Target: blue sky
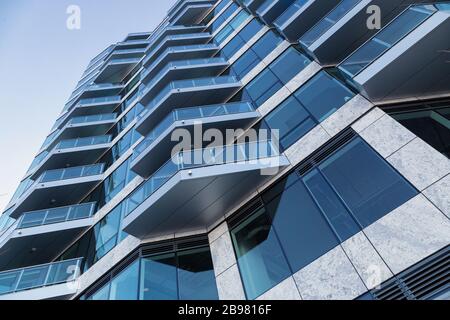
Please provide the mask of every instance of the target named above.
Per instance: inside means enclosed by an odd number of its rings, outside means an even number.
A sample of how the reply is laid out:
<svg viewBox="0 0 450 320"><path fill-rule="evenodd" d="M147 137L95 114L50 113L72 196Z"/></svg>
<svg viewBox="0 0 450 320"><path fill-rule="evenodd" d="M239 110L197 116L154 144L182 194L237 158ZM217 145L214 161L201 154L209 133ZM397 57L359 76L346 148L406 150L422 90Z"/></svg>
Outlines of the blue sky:
<svg viewBox="0 0 450 320"><path fill-rule="evenodd" d="M160 23L175 0L36 0L0 0L0 176L0 211L7 204L35 155L91 58L111 44L123 40L127 34L132 32L151 31ZM66 11L69 5L78 5L81 9L81 30L68 30L66 26L68 15Z"/></svg>

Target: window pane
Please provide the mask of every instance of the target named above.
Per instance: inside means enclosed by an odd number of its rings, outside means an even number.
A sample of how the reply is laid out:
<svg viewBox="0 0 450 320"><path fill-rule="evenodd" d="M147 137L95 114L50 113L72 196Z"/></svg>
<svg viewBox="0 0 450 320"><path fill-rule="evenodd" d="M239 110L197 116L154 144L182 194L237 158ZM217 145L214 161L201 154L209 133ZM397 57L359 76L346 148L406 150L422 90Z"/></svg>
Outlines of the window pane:
<svg viewBox="0 0 450 320"><path fill-rule="evenodd" d="M235 249L237 254L239 267L247 296L248 299L254 299L287 278L291 273L288 266L278 241L269 221L263 209L245 221L231 232Z"/></svg>
<svg viewBox="0 0 450 320"><path fill-rule="evenodd" d="M261 61L259 57L257 56L253 50L248 50L245 54L238 59L232 66L231 68L233 72L237 77L241 78L243 77L250 71Z"/></svg>
<svg viewBox="0 0 450 320"><path fill-rule="evenodd" d="M315 126L315 122L310 118L309 114L294 97L291 97L282 104L265 118L265 121L270 129L277 129L279 130L281 146L286 149Z"/></svg>
<svg viewBox="0 0 450 320"><path fill-rule="evenodd" d="M109 297L110 283L109 283L103 287L99 290L87 298L86 300L101 301L109 300Z"/></svg>
<svg viewBox="0 0 450 320"><path fill-rule="evenodd" d="M270 68L283 83L286 84L308 65L310 61L306 56L302 55L299 51L292 47L291 47L279 57L276 61L271 64Z"/></svg>
<svg viewBox="0 0 450 320"><path fill-rule="evenodd" d="M139 267L139 259L131 265L112 280L111 285L110 300L137 300L138 296L138 289Z"/></svg>
<svg viewBox="0 0 450 320"><path fill-rule="evenodd" d="M331 187L325 180L318 170L314 170L304 177L304 182L306 186L322 212L327 218L329 222L337 233L341 242L345 241L357 233L361 230L353 219L350 214Z"/></svg>
<svg viewBox="0 0 450 320"><path fill-rule="evenodd" d="M178 271L179 293L179 300L217 300L218 296L212 260L209 248L203 248L182 252L178 254Z"/></svg>
<svg viewBox="0 0 450 320"><path fill-rule="evenodd" d="M177 289L177 272L175 254L167 254L158 256L148 257L142 259L140 293L140 300L178 300Z"/></svg>
<svg viewBox="0 0 450 320"><path fill-rule="evenodd" d="M342 106L354 96L354 93L337 80L332 77L326 72L321 72L317 75L295 93L296 97L315 118L318 122L322 122L324 120Z"/></svg>
<svg viewBox="0 0 450 320"><path fill-rule="evenodd" d="M252 48L258 56L262 59L263 59L277 47L279 43L280 43L284 40L282 38L272 31L268 31L260 40L258 40Z"/></svg>
<svg viewBox="0 0 450 320"><path fill-rule="evenodd" d="M268 69L266 69L248 85L246 89L248 92L252 100L258 107L260 106L282 87L282 85L278 78Z"/></svg>
<svg viewBox="0 0 450 320"><path fill-rule="evenodd" d="M292 271L296 272L309 264L339 244L337 239L327 222L309 194L302 182L298 181L269 203L266 207L268 212L272 219L274 227L280 240L282 246L290 264Z"/></svg>
<svg viewBox="0 0 450 320"><path fill-rule="evenodd" d="M395 171L365 143L359 137L347 145L324 162L320 167L324 174L329 180L363 227L367 227L371 224L410 199L416 195L417 191L402 177Z"/></svg>

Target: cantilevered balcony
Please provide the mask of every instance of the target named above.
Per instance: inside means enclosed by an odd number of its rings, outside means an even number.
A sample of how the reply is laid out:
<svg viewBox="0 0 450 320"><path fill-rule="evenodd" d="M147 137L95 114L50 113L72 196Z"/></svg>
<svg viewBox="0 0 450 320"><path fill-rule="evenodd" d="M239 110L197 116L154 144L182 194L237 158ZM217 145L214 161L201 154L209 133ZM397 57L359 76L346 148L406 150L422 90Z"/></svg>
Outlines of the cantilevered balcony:
<svg viewBox="0 0 450 320"><path fill-rule="evenodd" d="M141 58L145 54L146 50L145 46L144 48L124 49L120 49L114 50L111 54L111 58L115 59L118 58L122 59L137 58Z"/></svg>
<svg viewBox="0 0 450 320"><path fill-rule="evenodd" d="M343 0L319 22L305 34L300 38L299 42L308 53L314 57L316 61L323 65L336 65L366 41L377 32L377 30L366 26L368 17L367 10L368 6L377 6L380 10L381 25L386 25L393 18L403 11L407 5L415 0Z"/></svg>
<svg viewBox="0 0 450 320"><path fill-rule="evenodd" d="M144 81L148 80L148 78L154 76L164 68L168 63L180 60L197 59L208 58L213 56L220 48L215 44L201 44L199 45L180 46L174 47L170 47L168 48L142 72L141 76L141 80Z"/></svg>
<svg viewBox="0 0 450 320"><path fill-rule="evenodd" d="M108 96L113 96L117 95L124 89L125 85L121 83L104 83L100 84L92 84L86 87L84 91L80 96L81 99L94 98L98 98Z"/></svg>
<svg viewBox="0 0 450 320"><path fill-rule="evenodd" d="M102 114L111 113L117 108L122 101L122 97L118 95L116 96L111 96L95 98L83 99L79 101L75 107L71 109L59 118L55 123L54 128L61 128L65 126L72 118L80 116L93 115L98 115Z"/></svg>
<svg viewBox="0 0 450 320"><path fill-rule="evenodd" d="M169 15L169 21L174 25L190 25L198 23L199 21L213 5L216 0L187 0L181 4L174 10Z"/></svg>
<svg viewBox="0 0 450 320"><path fill-rule="evenodd" d="M222 71L226 69L229 65L228 61L224 58L218 57L213 58L197 59L174 61L169 63L158 73L153 77L150 82L143 82L142 87L141 97L144 97L148 95L153 95L162 89L172 81L179 80L197 78L203 77L216 76Z"/></svg>
<svg viewBox="0 0 450 320"><path fill-rule="evenodd" d="M45 263L54 259L56 254L60 252L70 245L84 230L94 224L94 220L93 216L96 209L96 203L86 203L69 206L24 213L11 228L0 237L0 265L3 270L17 268L35 264Z"/></svg>
<svg viewBox="0 0 450 320"><path fill-rule="evenodd" d="M448 92L450 80L450 54L448 50L450 46L450 6L448 2L432 5L417 5L409 7L389 24L342 62L339 68L350 83L357 87L363 95L373 101L387 101L413 97L438 96Z"/></svg>
<svg viewBox="0 0 450 320"><path fill-rule="evenodd" d="M46 150L50 150L56 146L60 141L78 138L91 137L103 135L107 132L112 125L116 123L117 114L113 113L108 113L106 114L102 114L92 115L86 116L74 117L69 120L64 127L60 129L54 137L48 141L46 143L44 147Z"/></svg>
<svg viewBox="0 0 450 320"><path fill-rule="evenodd" d="M95 185L102 181L105 168L105 164L101 163L92 165L45 171L34 183L17 201L16 205L11 213L11 218L18 218L24 211L37 210L57 206L66 206L81 200Z"/></svg>
<svg viewBox="0 0 450 320"><path fill-rule="evenodd" d="M48 300L65 299L76 293L77 287L74 282L79 277L82 258L69 260L42 265L2 272L0 274L0 299L5 300Z"/></svg>
<svg viewBox="0 0 450 320"><path fill-rule="evenodd" d="M141 58L117 58L115 59L111 59L102 69L96 77L95 83L105 83L103 82L113 83L122 82L124 79L136 65L140 62Z"/></svg>
<svg viewBox="0 0 450 320"><path fill-rule="evenodd" d="M277 18L295 1L293 0L265 0L265 2L258 8L256 13L265 23L271 25L274 21Z"/></svg>
<svg viewBox="0 0 450 320"><path fill-rule="evenodd" d="M141 98L141 103L145 105L146 109L141 115L135 129L145 136L150 131L151 127L158 123L173 110L180 107L185 107L221 103L231 96L235 92L240 89L241 85L240 81L234 76L221 76L223 77L203 78L198 79L173 81L149 102L150 96Z"/></svg>
<svg viewBox="0 0 450 320"><path fill-rule="evenodd" d="M202 44L206 44L211 38L211 33L202 32L200 33L194 33L171 35L167 36L162 40L160 44L148 52L142 63L145 68L154 61L158 59L160 55L162 55L168 47L183 46L188 46Z"/></svg>
<svg viewBox="0 0 450 320"><path fill-rule="evenodd" d="M32 174L31 179L37 179L44 171L67 166L79 166L94 163L105 151L111 147L112 135L102 135L100 136L96 136L64 140L60 141L56 146L41 159L39 163L34 166L33 170L29 170Z"/></svg>
<svg viewBox="0 0 450 320"><path fill-rule="evenodd" d="M133 161L131 165L131 169L143 177L147 177L164 163L174 146L178 143L171 140L171 133L178 128L182 128L187 130L194 136L194 127L201 123L203 130L214 129L220 130L225 137L227 129L244 129L252 122L258 118L259 114L248 101L233 103L178 109L173 111L148 134L145 138L134 150Z"/></svg>
<svg viewBox="0 0 450 320"><path fill-rule="evenodd" d="M150 44L146 51L151 51L159 46L163 42L164 42L166 37L173 35L181 35L186 34L199 33L203 31L205 27L201 25L189 26L179 26L167 25L150 37Z"/></svg>
<svg viewBox="0 0 450 320"><path fill-rule="evenodd" d="M234 207L247 196L252 193L265 181L277 173L279 169L289 165L285 156L279 154L273 143L265 141L203 149L183 152L171 159L157 171L127 199L127 214L123 221L124 231L139 238L166 233L181 232L205 227L215 222L228 210Z"/></svg>
<svg viewBox="0 0 450 320"><path fill-rule="evenodd" d="M298 41L299 37L300 37L311 28L333 8L341 1L339 0L329 0L325 1L319 0L297 0L289 7L275 20L274 24L280 32L286 36L290 42Z"/></svg>

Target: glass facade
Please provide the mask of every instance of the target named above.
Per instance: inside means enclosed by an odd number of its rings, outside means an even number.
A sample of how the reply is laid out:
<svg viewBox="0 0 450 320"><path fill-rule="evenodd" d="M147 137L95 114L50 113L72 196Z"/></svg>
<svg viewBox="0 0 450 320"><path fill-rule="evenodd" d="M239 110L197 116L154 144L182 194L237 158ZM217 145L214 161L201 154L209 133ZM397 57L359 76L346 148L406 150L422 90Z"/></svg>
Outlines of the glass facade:
<svg viewBox="0 0 450 320"><path fill-rule="evenodd" d="M416 195L417 191L383 159L360 138L356 137L306 172L301 174L294 172L261 195L262 204L256 211L239 223L233 223L231 234L243 282L248 299L254 299L312 262L338 245L390 212Z"/></svg>
<svg viewBox="0 0 450 320"><path fill-rule="evenodd" d="M355 94L342 83L333 77L325 71L321 71L281 104L264 119L263 127L270 129L278 129L280 133L280 144L283 149L286 149L311 130L319 123L327 118L351 99Z"/></svg>
<svg viewBox="0 0 450 320"><path fill-rule="evenodd" d="M218 296L212 262L211 256L208 247L201 247L181 251L165 252L160 254L144 255L133 262L117 275L113 275L108 283L95 292L84 296L80 299L93 300L217 300Z"/></svg>

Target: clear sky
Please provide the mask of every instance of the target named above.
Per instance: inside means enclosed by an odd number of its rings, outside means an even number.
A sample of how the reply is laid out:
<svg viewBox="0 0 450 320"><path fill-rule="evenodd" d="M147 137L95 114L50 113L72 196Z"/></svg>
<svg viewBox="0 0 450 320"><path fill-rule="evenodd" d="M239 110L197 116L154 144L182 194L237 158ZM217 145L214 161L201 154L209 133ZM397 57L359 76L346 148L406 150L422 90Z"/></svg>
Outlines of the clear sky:
<svg viewBox="0 0 450 320"><path fill-rule="evenodd" d="M27 169L90 60L110 44L123 40L128 33L146 31L151 31L160 23L176 0L0 0L0 211L6 206ZM81 10L81 30L70 30L65 26L69 15L65 12L70 5L78 5Z"/></svg>

